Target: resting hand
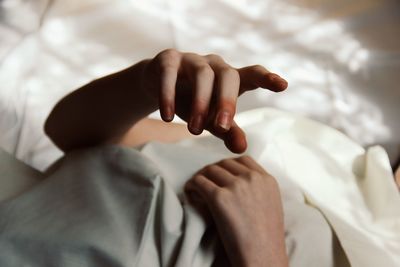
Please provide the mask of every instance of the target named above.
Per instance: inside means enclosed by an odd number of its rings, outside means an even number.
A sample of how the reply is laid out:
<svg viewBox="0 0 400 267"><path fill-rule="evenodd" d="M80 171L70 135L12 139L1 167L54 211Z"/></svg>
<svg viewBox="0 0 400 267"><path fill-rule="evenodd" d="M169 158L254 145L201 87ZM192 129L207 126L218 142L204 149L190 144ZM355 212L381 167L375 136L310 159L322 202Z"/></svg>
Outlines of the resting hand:
<svg viewBox="0 0 400 267"><path fill-rule="evenodd" d="M233 152L240 153L244 152L247 146L244 132L236 124L233 119L235 114L237 98L245 92L261 87L276 92L286 89L288 83L276 74L267 71L264 67L257 65L237 69L230 66L220 57L216 55L201 56L193 53L183 53L170 49L160 53L153 59L148 61L143 74L142 88L153 98L158 100L162 119L167 122L172 121L175 113L188 123L188 128L191 133L197 135L205 129L223 140L228 148Z"/></svg>
<svg viewBox="0 0 400 267"><path fill-rule="evenodd" d="M288 266L284 240L283 213L279 188L274 178L270 175L250 157L246 156L234 159L227 159L205 167L193 176L185 186L185 190L194 205L202 208L207 207L215 222L221 239L227 254L233 266Z"/></svg>

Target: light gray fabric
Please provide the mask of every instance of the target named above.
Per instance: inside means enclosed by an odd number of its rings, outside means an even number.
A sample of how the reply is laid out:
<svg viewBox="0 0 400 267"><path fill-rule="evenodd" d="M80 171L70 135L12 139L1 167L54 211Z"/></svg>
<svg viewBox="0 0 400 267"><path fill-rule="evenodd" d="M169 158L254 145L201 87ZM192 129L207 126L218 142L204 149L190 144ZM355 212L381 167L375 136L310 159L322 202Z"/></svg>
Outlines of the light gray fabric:
<svg viewBox="0 0 400 267"><path fill-rule="evenodd" d="M47 178L28 191L15 198L0 203L0 266L55 266L59 267L76 266L124 266L211 266L216 256L219 261L212 266L229 266L223 253L214 228L207 225L203 218L180 198L166 181L161 178L155 164L134 149L109 146L74 152L68 155L49 173ZM287 231L287 243L291 266L335 266L333 242L334 236L330 228L318 210L304 204L291 196L283 196Z"/></svg>
<svg viewBox="0 0 400 267"><path fill-rule="evenodd" d="M0 266L177 266L209 266L213 259L211 251L215 235L203 236L205 224L191 215L190 207L181 205L176 195L162 181L153 165L135 150L116 147L106 147L72 153L66 157L48 178L18 197L0 204Z"/></svg>
<svg viewBox="0 0 400 267"><path fill-rule="evenodd" d="M39 181L44 178L44 175L40 172L27 165L22 162L17 160L11 155L6 152L0 148L0 202L4 200L8 199L19 194L28 189Z"/></svg>

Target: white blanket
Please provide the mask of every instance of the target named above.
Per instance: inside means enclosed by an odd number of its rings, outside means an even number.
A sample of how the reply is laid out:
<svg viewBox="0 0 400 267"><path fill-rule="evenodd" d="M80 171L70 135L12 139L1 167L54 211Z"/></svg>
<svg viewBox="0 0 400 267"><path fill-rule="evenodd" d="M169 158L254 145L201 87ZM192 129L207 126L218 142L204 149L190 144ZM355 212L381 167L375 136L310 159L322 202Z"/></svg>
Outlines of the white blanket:
<svg viewBox="0 0 400 267"><path fill-rule="evenodd" d="M100 266L99 259L105 264L124 266L211 266L219 243L207 229L205 222L191 207L182 203L181 189L184 183L197 170L207 164L232 155L223 146L221 142L212 137L205 137L174 144L151 143L143 147L140 155L133 150L110 147L75 152L69 155L49 173L47 179L15 198L0 204L0 262L2 266L18 266L22 263L38 266L44 262L56 262L60 266ZM308 203L321 212L334 230L351 265L355 267L397 267L400 263L400 198L395 185L386 153L377 146L366 151L336 130L304 118L274 110L265 109L246 112L238 120L248 134L249 148L247 152L276 177L282 189L286 213L289 202ZM338 255L330 255L332 239L323 230L323 223L315 224L315 219L311 229L298 245L309 246L302 256L311 258L322 255L319 263L308 264L296 254L292 257L303 263L292 266L335 266ZM311 241L320 236L328 237L324 240Z"/></svg>
<svg viewBox="0 0 400 267"><path fill-rule="evenodd" d="M249 141L248 153L277 178L284 191L295 192L292 182L300 187L308 203L318 208L324 215L336 233L353 267L400 266L400 198L386 152L380 147L373 147L366 150L339 132L331 128L301 117L270 109L262 109L250 111L240 114L238 121L246 130ZM151 157L171 177L187 176L203 165L230 155L218 140L211 138L186 141L180 145L149 145L143 149L143 153ZM217 158L209 156L221 154Z"/></svg>

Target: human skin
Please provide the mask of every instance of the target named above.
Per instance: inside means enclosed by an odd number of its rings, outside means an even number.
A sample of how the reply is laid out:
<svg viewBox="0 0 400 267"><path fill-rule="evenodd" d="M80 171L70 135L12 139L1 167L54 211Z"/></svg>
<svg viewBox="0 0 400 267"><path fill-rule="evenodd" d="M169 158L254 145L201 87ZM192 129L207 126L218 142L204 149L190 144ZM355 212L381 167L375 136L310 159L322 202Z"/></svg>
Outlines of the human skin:
<svg viewBox="0 0 400 267"><path fill-rule="evenodd" d="M238 158L227 159L207 166L200 170L187 182L185 189L195 206L201 208L205 203L214 220L226 252L233 267L256 266L270 266L279 267L288 266L288 260L286 255L282 205L279 188L275 179L250 157L243 156Z"/></svg>
<svg viewBox="0 0 400 267"><path fill-rule="evenodd" d="M157 119L145 118L138 122L132 127L119 139L118 143L121 145L131 147L136 147L151 141L156 141L166 143L172 143L177 142L183 139L191 138L196 137L188 131L186 126L182 123L172 123L174 122L166 123Z"/></svg>
<svg viewBox="0 0 400 267"><path fill-rule="evenodd" d="M261 66L251 66L238 69L231 67L216 55L201 56L190 53L183 53L173 50L165 50L152 59L142 61L127 69L91 82L62 99L52 111L45 124L45 131L57 146L66 152L76 149L108 143L131 145L162 138L169 141L185 137L182 126L176 126L168 129L176 133L167 135L162 130L162 125L158 122L143 118L159 108L163 121L170 122L175 113L184 120L190 133L196 135L200 134L204 129L223 140L227 148L233 152L240 153L246 150L245 134L234 121L237 97L247 91L262 87L278 92L287 88L287 82L276 74L271 73ZM219 185L222 189L214 192L223 192L214 195L201 180L195 177L188 182L187 189L198 190L219 227L219 233L230 261L237 267L257 266L287 266L287 259L284 242L282 209L279 191L275 180L251 159L246 156L236 160L228 160L221 162L221 168L225 170L222 177L220 171L215 172L207 168L199 172L208 181L217 183L219 179L227 182ZM253 226L249 232L249 225Z"/></svg>
<svg viewBox="0 0 400 267"><path fill-rule="evenodd" d="M118 143L131 128L158 108L164 121L171 122L175 113L186 122L189 130L193 134L198 135L205 129L214 135L223 140L227 148L235 153L243 153L247 146L244 132L234 121L237 97L247 91L262 87L278 93L287 88L287 82L279 76L258 65L241 68L233 68L216 55L201 56L193 53L181 53L175 50L169 49L158 54L155 58L142 61L124 70L96 80L82 87L63 98L54 108L45 123L45 132L59 148L66 152L75 149L107 143Z"/></svg>

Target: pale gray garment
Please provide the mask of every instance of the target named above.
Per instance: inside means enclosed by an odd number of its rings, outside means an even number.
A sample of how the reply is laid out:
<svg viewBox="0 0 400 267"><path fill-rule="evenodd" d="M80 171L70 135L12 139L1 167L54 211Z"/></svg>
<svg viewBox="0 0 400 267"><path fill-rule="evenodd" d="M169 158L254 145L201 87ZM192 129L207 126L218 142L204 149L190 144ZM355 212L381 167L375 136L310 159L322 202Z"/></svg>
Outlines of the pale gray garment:
<svg viewBox="0 0 400 267"><path fill-rule="evenodd" d="M180 204L176 194L172 193L164 183L152 163L135 150L112 146L74 152L68 155L54 167L48 177L28 191L15 198L0 203L0 266L108 266L210 266L213 260L214 234L204 235L204 230L201 226L203 222L196 220L196 216L191 216L191 208Z"/></svg>
<svg viewBox="0 0 400 267"><path fill-rule="evenodd" d="M108 146L74 152L68 155L55 165L46 178L29 190L16 197L0 203L0 266L41 266L109 266L212 266L216 255L220 255L217 266L228 266L224 253L217 252L220 247L215 230L211 227L187 204L171 188L162 178L152 162L136 150L114 146ZM319 211L303 203L294 201L290 196L285 196L283 191L283 197L287 234L286 239L291 266L346 266L333 261L338 246L330 227Z"/></svg>
<svg viewBox="0 0 400 267"><path fill-rule="evenodd" d="M27 165L22 162L17 160L12 156L8 153L0 148L0 202L7 199L17 195L28 189L45 177L41 172L40 172Z"/></svg>

